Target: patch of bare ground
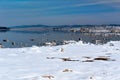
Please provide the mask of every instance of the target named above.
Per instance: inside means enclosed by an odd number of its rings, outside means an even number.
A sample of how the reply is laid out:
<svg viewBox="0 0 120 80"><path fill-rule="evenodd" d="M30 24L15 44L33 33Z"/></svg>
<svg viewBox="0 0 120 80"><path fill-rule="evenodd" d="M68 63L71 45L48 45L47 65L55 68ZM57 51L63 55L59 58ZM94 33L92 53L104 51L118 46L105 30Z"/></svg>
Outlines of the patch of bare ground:
<svg viewBox="0 0 120 80"><path fill-rule="evenodd" d="M93 77L95 76L91 76L90 75L89 80L97 80Z"/></svg>
<svg viewBox="0 0 120 80"><path fill-rule="evenodd" d="M74 60L70 58L59 58L63 61L80 61L78 60Z"/></svg>
<svg viewBox="0 0 120 80"><path fill-rule="evenodd" d="M63 52L64 52L64 48L61 48L60 51Z"/></svg>
<svg viewBox="0 0 120 80"><path fill-rule="evenodd" d="M81 62L88 62L101 61L115 61L115 59L111 59L110 56L100 56L93 58L85 56L86 57L82 57L87 59Z"/></svg>
<svg viewBox="0 0 120 80"><path fill-rule="evenodd" d="M91 57L85 56L81 57L84 58L91 59Z"/></svg>
<svg viewBox="0 0 120 80"><path fill-rule="evenodd" d="M96 57L98 58L94 58L94 60L101 60L106 61L110 60L110 58L100 57Z"/></svg>
<svg viewBox="0 0 120 80"><path fill-rule="evenodd" d="M110 56L100 56L92 58L92 57L87 56L83 56L82 58L86 59L81 62L88 62L101 61L115 61L115 59L111 59ZM45 57L48 59L61 59L63 61L82 61L78 59L72 59L68 57L69 58L65 58L53 57Z"/></svg>
<svg viewBox="0 0 120 80"><path fill-rule="evenodd" d="M95 58L94 59L94 60L98 60L107 61L115 61L115 59L111 59L110 56L100 56Z"/></svg>
<svg viewBox="0 0 120 80"><path fill-rule="evenodd" d="M52 75L43 75L42 78L51 79L56 78Z"/></svg>
<svg viewBox="0 0 120 80"><path fill-rule="evenodd" d="M84 62L94 62L94 60L83 60L85 61L81 61Z"/></svg>
<svg viewBox="0 0 120 80"><path fill-rule="evenodd" d="M73 70L69 69L65 69L61 72L73 72Z"/></svg>
<svg viewBox="0 0 120 80"><path fill-rule="evenodd" d="M63 61L78 61L80 60L76 60L69 58L63 58L51 57L45 57L48 59L61 59Z"/></svg>
<svg viewBox="0 0 120 80"><path fill-rule="evenodd" d="M119 51L120 51L120 49L115 49Z"/></svg>

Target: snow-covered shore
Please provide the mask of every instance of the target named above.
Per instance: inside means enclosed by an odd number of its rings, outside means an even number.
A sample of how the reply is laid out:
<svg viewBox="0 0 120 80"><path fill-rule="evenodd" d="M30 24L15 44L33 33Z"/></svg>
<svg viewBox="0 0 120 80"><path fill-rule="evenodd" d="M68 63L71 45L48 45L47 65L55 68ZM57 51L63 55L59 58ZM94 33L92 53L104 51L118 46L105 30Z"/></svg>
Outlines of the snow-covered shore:
<svg viewBox="0 0 120 80"><path fill-rule="evenodd" d="M80 41L80 42L64 45L56 46L49 47L51 46L43 47L36 47L36 46L25 48L15 48L11 49L9 48L1 48L0 51L0 80L120 80L120 63L119 65L120 59L120 41L110 42L106 44L102 45L84 44Z"/></svg>

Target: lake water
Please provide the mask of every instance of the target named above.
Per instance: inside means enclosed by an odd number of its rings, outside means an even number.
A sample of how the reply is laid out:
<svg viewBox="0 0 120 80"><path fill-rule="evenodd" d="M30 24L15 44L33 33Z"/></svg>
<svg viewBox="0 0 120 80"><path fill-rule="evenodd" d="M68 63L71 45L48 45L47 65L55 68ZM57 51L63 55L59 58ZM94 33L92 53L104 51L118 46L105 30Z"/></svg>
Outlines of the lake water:
<svg viewBox="0 0 120 80"><path fill-rule="evenodd" d="M60 42L63 42L65 40L74 40L78 41L80 39L84 41L85 42L90 42L94 43L94 41L98 39L99 40L105 41L103 42L105 43L112 40L113 41L120 40L120 36L119 35L105 36L100 35L96 36L92 35L94 34L85 33L81 33L67 32L62 32L52 31L36 32L19 31L8 31L6 32L0 32L0 44L1 44L6 48L13 48L26 47L30 47L34 45L40 46L44 45L42 44L46 42L56 41L58 45L63 44Z"/></svg>

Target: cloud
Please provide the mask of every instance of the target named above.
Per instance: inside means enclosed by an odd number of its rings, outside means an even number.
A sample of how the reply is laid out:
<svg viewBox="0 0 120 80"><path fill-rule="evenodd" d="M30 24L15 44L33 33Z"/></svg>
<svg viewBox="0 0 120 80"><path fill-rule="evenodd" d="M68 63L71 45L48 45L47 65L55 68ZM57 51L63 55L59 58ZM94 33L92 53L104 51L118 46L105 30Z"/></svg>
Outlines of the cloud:
<svg viewBox="0 0 120 80"><path fill-rule="evenodd" d="M95 0L91 0L91 2L81 3L74 4L68 5L70 4L64 5L60 5L51 7L49 6L45 8L39 9L32 9L35 10L42 11L46 11L50 10L48 11L53 10L57 10L65 8L71 8L82 7L89 6L98 5L102 5L106 6L109 5L109 7L115 7L119 8L120 2L120 0L100 0L102 1ZM117 2L117 6L116 4Z"/></svg>
<svg viewBox="0 0 120 80"><path fill-rule="evenodd" d="M41 11L48 10L52 10L64 8L68 7L66 8L77 7L82 7L87 6L100 5L105 5L109 4L114 5L115 3L119 3L120 6L120 0L100 0L102 1L94 0L95 1L91 0L91 2L81 3L69 5L65 5L53 7L49 7L47 8L41 9Z"/></svg>
<svg viewBox="0 0 120 80"><path fill-rule="evenodd" d="M87 6L96 5L103 4L107 4L114 3L112 4L120 2L120 0L100 0L102 1L97 1L89 3L81 4L77 4L72 6L74 7L79 6Z"/></svg>
<svg viewBox="0 0 120 80"><path fill-rule="evenodd" d="M15 2L12 3L10 2L11 5L7 7L9 8L7 9L5 9L3 8L5 12L5 10L10 11L15 11L13 10L18 11L23 11L21 10L26 11L40 11L38 12L47 11L53 11L62 9L67 8L74 8L81 7L90 6L97 5L101 5L117 8L119 8L120 2L120 0L98 0L100 1L96 0L92 0L88 2L89 1L87 1L83 3L80 3L80 0L79 3L63 4L62 3L58 5L55 5L54 1L50 1L52 2L48 1L44 2L46 1L21 1L17 2L13 3ZM10 6L13 5L13 4L16 5L20 5L18 6L22 8L16 8L18 7L14 8L14 7L9 9ZM43 5L44 4L45 5L47 3L48 6L37 6L38 5ZM62 1L63 0L59 1L56 3L64 2ZM49 6L48 4L52 4L54 6ZM69 1L65 0L67 1L63 1L66 2L71 2ZM35 6L30 8L29 9L30 6ZM77 0L73 2L79 1ZM116 4L117 2L117 6ZM23 6L25 7L22 7Z"/></svg>

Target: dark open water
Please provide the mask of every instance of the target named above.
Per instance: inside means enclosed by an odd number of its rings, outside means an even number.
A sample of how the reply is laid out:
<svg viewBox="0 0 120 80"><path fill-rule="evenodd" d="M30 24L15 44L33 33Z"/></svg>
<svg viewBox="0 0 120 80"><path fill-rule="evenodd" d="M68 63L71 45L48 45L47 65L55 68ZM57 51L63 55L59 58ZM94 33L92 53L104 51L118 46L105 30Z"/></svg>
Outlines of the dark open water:
<svg viewBox="0 0 120 80"><path fill-rule="evenodd" d="M109 36L97 35L99 36L94 36L94 34L85 33L81 33L77 32L78 33L70 32L62 32L52 31L38 32L34 32L18 31L9 31L5 32L0 32L0 44L1 44L6 48L11 48L26 47L30 47L34 45L40 46L44 45L42 44L46 42L56 41L58 45L61 45L61 41L62 42L65 40L74 40L78 41L80 39L84 41L84 42L88 42L95 43L95 40L102 40L103 42L104 43L105 43L112 40L112 41L116 41L120 40L120 36L116 35Z"/></svg>

